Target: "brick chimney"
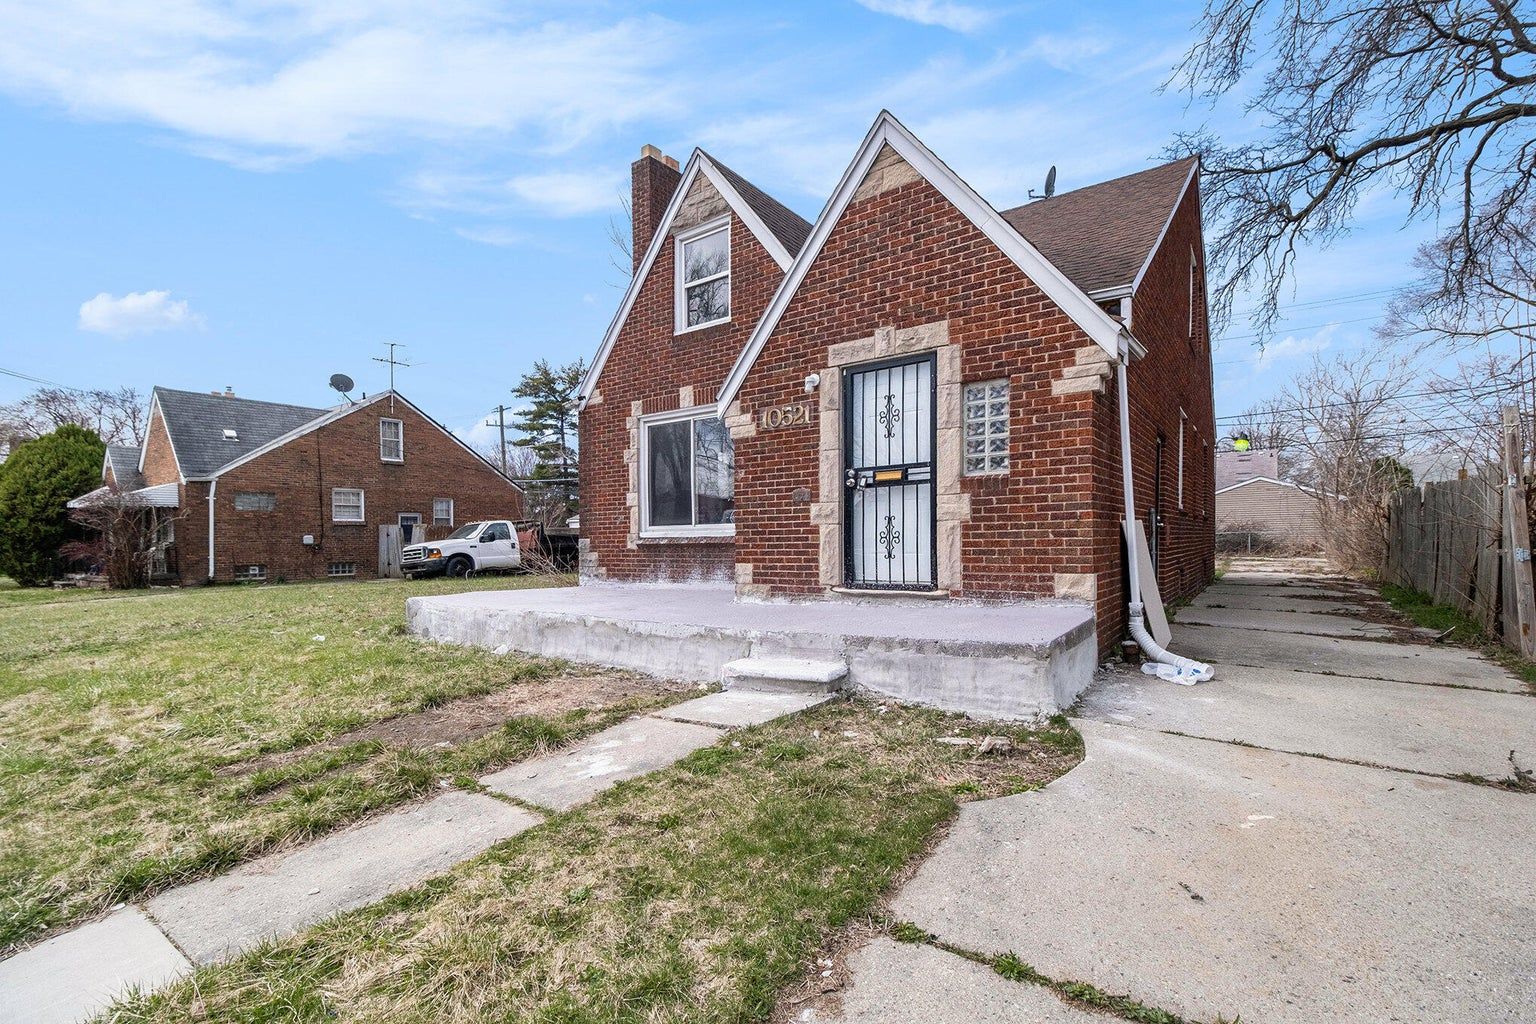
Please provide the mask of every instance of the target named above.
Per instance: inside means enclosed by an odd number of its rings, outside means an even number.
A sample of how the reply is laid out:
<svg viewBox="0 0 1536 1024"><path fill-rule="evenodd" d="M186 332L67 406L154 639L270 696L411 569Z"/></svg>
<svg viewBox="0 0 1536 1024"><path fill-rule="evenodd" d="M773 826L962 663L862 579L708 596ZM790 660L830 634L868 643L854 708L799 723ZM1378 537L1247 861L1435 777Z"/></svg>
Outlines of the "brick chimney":
<svg viewBox="0 0 1536 1024"><path fill-rule="evenodd" d="M632 164L632 189L631 204L632 226L632 256L633 270L637 272L645 253L680 182L681 176L677 160L664 155L657 147L648 144L642 147L640 158Z"/></svg>

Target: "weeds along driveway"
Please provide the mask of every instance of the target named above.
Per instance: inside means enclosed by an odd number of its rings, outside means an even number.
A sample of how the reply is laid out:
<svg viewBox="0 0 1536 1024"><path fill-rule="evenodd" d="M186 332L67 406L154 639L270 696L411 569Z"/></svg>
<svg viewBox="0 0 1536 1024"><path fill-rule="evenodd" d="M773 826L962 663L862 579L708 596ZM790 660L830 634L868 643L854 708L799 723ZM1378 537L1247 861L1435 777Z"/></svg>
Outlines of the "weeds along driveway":
<svg viewBox="0 0 1536 1024"><path fill-rule="evenodd" d="M676 687L608 672L598 686L578 683L557 663L419 643L405 635L402 605L407 594L540 585L530 577L508 577L467 582L310 584L169 591L118 598L5 601L19 591L0 591L0 955L71 920L276 848L303 841L466 776L598 729L627 715L684 696ZM461 698L494 693L501 703L458 714ZM421 726L399 735L401 721Z"/></svg>
<svg viewBox="0 0 1536 1024"><path fill-rule="evenodd" d="M118 1022L347 1020L463 1024L474 1021L719 1021L763 1019L831 931L874 910L883 892L963 801L1032 789L1061 774L1081 757L1081 740L1061 719L1039 730L972 723L943 713L852 700L733 734L666 769L628 782L497 846L438 879L199 972L160 994L120 1003L111 1019ZM1014 749L1002 756L978 756L973 748L934 742L956 733L1010 735Z"/></svg>

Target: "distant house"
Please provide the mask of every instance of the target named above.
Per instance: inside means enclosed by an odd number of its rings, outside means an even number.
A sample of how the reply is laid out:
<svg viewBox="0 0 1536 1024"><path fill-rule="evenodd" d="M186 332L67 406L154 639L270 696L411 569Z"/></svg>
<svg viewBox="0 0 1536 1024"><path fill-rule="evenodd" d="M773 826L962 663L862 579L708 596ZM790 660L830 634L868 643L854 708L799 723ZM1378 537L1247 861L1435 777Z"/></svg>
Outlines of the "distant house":
<svg viewBox="0 0 1536 1024"><path fill-rule="evenodd" d="M461 523L486 518L521 518L522 492L485 459L399 393L389 392L328 410L238 398L231 391L206 393L154 387L144 447L109 446L102 470L103 487L132 493L155 511L160 524L154 575L167 581L191 582L378 576L381 526L410 526L441 535Z"/></svg>
<svg viewBox="0 0 1536 1024"><path fill-rule="evenodd" d="M1215 513L1217 534L1225 548L1260 543L1289 548L1316 548L1322 543L1321 508L1317 495L1299 485L1282 480L1278 477L1278 453L1271 451L1221 452L1216 455L1216 476Z"/></svg>

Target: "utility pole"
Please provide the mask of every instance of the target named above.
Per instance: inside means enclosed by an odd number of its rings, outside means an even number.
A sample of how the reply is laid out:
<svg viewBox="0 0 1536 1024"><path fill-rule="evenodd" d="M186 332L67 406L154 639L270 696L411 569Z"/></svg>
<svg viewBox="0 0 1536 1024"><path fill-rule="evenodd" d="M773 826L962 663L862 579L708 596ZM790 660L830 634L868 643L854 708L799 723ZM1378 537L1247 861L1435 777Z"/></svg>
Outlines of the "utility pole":
<svg viewBox="0 0 1536 1024"><path fill-rule="evenodd" d="M394 412L395 367L409 368L412 364L395 358L395 348L404 346L394 342L387 342L388 357L372 357L373 361L389 364L390 410Z"/></svg>
<svg viewBox="0 0 1536 1024"><path fill-rule="evenodd" d="M1506 643L1528 658L1536 654L1536 587L1533 587L1531 545L1524 479L1522 473L1525 460L1519 428L1520 414L1515 406L1504 406L1503 411L1503 444L1505 480L1504 519L1505 571L1510 574L1512 586L1505 588L1505 594L1515 597L1514 615L1505 614ZM1508 636L1510 626L1514 627L1514 636Z"/></svg>
<svg viewBox="0 0 1536 1024"><path fill-rule="evenodd" d="M507 448L505 414L508 408L504 405L498 405L495 411L497 415L497 424L500 435L500 453L501 469L504 476L509 476L509 470L507 456ZM493 425L487 421L487 426Z"/></svg>

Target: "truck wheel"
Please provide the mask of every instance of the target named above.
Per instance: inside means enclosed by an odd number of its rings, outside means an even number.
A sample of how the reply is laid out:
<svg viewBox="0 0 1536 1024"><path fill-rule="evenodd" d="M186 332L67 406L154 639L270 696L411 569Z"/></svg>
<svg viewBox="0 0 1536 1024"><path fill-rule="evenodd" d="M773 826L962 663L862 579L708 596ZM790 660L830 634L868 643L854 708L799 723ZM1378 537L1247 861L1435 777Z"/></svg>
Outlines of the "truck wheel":
<svg viewBox="0 0 1536 1024"><path fill-rule="evenodd" d="M469 576L473 568L472 561L465 555L456 555L449 559L445 568L445 575L449 577L461 578Z"/></svg>

